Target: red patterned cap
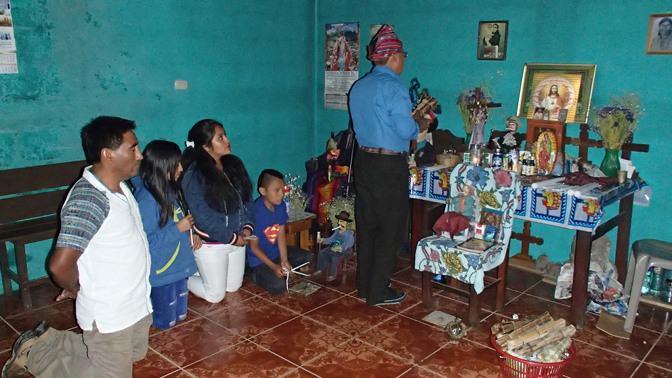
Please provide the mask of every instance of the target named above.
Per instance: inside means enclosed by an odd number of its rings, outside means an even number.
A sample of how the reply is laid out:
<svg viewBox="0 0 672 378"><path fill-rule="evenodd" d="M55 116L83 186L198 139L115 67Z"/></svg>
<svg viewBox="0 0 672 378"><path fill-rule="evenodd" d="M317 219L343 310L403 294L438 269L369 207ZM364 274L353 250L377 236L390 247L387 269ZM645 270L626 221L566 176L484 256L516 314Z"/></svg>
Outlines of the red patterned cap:
<svg viewBox="0 0 672 378"><path fill-rule="evenodd" d="M383 25L373 38L371 42L367 47L367 59L377 64L381 63L392 55L398 52L403 52L403 45L392 28L387 25Z"/></svg>

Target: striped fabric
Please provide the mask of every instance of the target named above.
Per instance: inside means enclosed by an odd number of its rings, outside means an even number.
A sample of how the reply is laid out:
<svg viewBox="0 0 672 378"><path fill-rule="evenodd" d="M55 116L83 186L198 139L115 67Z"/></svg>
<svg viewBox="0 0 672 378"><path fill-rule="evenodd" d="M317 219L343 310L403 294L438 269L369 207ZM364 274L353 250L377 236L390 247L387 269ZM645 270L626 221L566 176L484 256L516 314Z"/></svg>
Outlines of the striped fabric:
<svg viewBox="0 0 672 378"><path fill-rule="evenodd" d="M110 212L110 206L109 201L104 193L99 190L84 178L81 178L73 187L66 202L61 211L61 229L56 244L56 248L67 248L76 250L83 253L93 237L98 231Z"/></svg>
<svg viewBox="0 0 672 378"><path fill-rule="evenodd" d="M387 25L383 25L373 39L370 45L367 46L367 59L377 64L380 64L394 54L398 52L403 52L403 47L402 43L398 38L393 29Z"/></svg>

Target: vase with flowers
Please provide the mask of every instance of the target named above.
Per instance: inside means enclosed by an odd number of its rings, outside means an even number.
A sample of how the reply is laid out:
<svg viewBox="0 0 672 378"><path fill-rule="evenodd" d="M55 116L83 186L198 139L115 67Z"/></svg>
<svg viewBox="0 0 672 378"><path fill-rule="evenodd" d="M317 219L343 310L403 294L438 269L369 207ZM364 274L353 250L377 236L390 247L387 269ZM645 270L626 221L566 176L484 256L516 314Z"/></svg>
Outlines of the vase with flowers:
<svg viewBox="0 0 672 378"><path fill-rule="evenodd" d="M620 168L619 156L619 152L626 141L631 140L635 130L637 122L643 113L639 103L639 95L630 94L619 97L612 97L611 102L606 106L600 107L593 114L591 130L597 133L602 139L605 150L605 155L600 168L607 177L616 177L617 173Z"/></svg>
<svg viewBox="0 0 672 378"><path fill-rule="evenodd" d="M476 103L476 96L475 89L469 89L462 92L458 97L456 104L465 126L466 135L465 144L469 145L474 124L473 123L473 118L468 106ZM492 102L492 98L489 93L486 85L481 85L481 102L486 103Z"/></svg>

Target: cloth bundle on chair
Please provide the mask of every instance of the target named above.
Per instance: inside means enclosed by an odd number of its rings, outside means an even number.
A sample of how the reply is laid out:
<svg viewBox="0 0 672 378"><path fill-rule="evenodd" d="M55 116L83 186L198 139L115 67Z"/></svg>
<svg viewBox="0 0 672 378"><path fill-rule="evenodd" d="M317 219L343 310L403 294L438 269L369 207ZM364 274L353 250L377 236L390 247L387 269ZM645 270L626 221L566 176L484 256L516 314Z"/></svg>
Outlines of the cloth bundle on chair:
<svg viewBox="0 0 672 378"><path fill-rule="evenodd" d="M470 224L468 218L459 213L455 212L446 212L441 215L432 228L432 229L438 236L445 232L449 233L452 239L455 235L464 230L469 228Z"/></svg>
<svg viewBox="0 0 672 378"><path fill-rule="evenodd" d="M469 165L460 164L452 172L450 180L450 197L456 196L463 192L462 186L470 182L475 190L474 196L478 197L481 210L496 212L501 218L494 244L481 253L472 253L457 248L458 244L449 238L436 235L422 239L418 243L415 255L415 268L423 272L423 302L428 306L431 299L431 277L438 274L452 277L460 281L470 284L470 317L469 322L473 325L479 321L477 295L484 290L485 272L499 266L498 277L487 286L497 283L497 307L501 309L505 290L505 279L508 254L508 247L513 224L513 214L517 206L520 190L520 181L517 173L504 170L496 170Z"/></svg>

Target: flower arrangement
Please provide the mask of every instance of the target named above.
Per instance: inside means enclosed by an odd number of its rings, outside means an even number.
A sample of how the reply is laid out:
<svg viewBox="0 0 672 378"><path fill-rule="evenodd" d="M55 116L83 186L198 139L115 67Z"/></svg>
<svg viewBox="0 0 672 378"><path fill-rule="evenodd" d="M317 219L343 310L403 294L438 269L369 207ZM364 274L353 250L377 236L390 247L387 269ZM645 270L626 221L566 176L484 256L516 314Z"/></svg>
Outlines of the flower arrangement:
<svg viewBox="0 0 672 378"><path fill-rule="evenodd" d="M285 185L290 188L289 196L290 200L290 208L291 210L304 212L311 197L305 194L298 183L299 181L299 177L295 177L289 174L286 174L284 179L285 181Z"/></svg>
<svg viewBox="0 0 672 378"><path fill-rule="evenodd" d="M640 95L630 94L620 97L612 97L610 104L600 108L594 113L592 123L591 130L595 132L602 138L604 148L612 150L620 150L622 146L634 133L638 119L641 117L643 111L640 106L639 101Z"/></svg>
<svg viewBox="0 0 672 378"><path fill-rule="evenodd" d="M463 91L458 97L456 105L461 116L465 126L465 130L467 134L472 134L473 125L470 111L467 106L475 103L476 99L475 89ZM487 85L481 85L481 101L488 103L492 102L492 98L488 91Z"/></svg>

